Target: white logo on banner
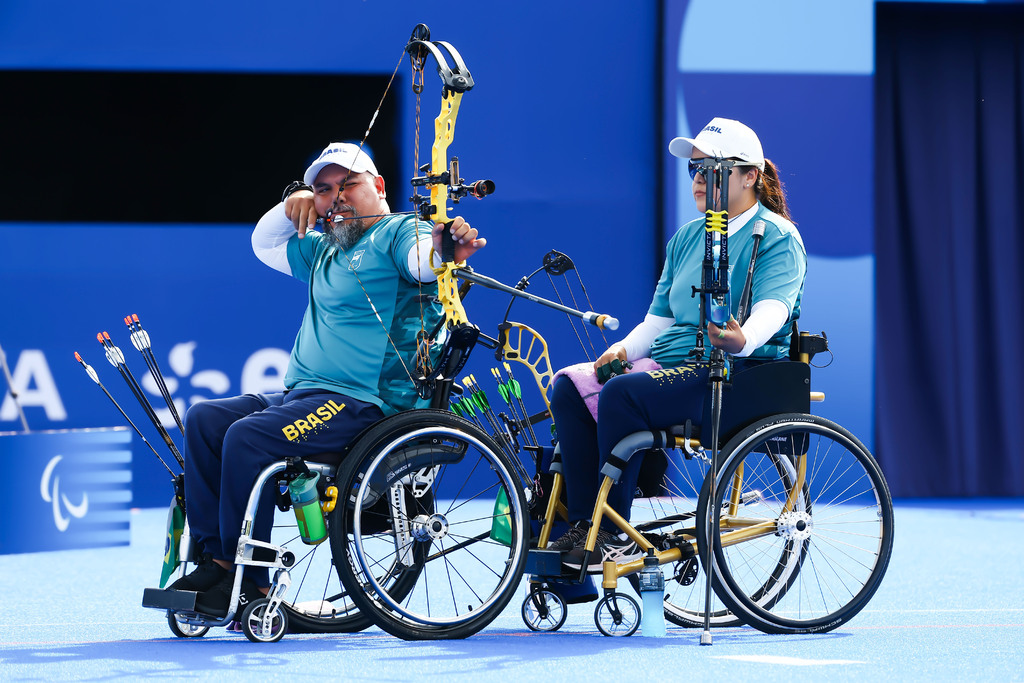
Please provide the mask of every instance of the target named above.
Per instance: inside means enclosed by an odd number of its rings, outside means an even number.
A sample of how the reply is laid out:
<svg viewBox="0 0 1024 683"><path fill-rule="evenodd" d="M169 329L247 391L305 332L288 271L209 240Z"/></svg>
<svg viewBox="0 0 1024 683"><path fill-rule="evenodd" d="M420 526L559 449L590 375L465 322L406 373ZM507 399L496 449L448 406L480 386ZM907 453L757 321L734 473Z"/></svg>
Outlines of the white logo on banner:
<svg viewBox="0 0 1024 683"><path fill-rule="evenodd" d="M54 476L53 472L57 465L61 461L63 456L57 454L49 462L43 472L40 485L41 498L46 502L51 502L52 506L55 526L60 532L64 532L69 526L71 517L78 518L84 517L88 510L88 500L87 493L83 492L81 502L76 505L71 503L67 497L59 491L60 479L59 475ZM65 517L62 512L61 507L66 508L70 517Z"/></svg>
<svg viewBox="0 0 1024 683"><path fill-rule="evenodd" d="M173 376L165 374L164 380L169 393L173 395L180 389L186 391L185 382L194 390L199 389L201 393L194 393L186 398L178 397L172 398L179 415L184 415L187 407L214 398L226 395L230 388L230 380L227 374L219 370L201 370L194 373L196 341L177 343L172 347L168 359ZM242 371L241 394L284 391L283 378L286 371L290 354L280 349L266 348L257 351L247 359ZM161 395L155 379L147 372L140 383L149 394L157 397ZM156 409L156 413L164 427L173 427L175 423L169 409Z"/></svg>

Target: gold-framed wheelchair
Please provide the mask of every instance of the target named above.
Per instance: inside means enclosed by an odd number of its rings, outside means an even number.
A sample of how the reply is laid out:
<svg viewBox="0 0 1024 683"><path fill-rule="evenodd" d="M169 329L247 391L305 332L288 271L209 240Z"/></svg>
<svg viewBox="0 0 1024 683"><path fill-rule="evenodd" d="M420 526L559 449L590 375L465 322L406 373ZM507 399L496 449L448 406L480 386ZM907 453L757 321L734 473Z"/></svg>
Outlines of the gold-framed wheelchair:
<svg viewBox="0 0 1024 683"><path fill-rule="evenodd" d="M828 346L823 336L794 333L790 360L757 365L738 372L725 383L721 420L722 446L716 476L712 482L709 432L711 401L705 401L703 430L688 422L662 431L636 432L620 441L602 472L603 479L585 547L592 553L601 519L609 519L666 569L664 599L665 618L682 627L750 625L767 633L807 633L834 630L857 614L871 598L887 570L893 542L893 508L887 485L875 459L857 438L830 420L810 414L810 402L824 397L810 391L810 359ZM531 588L522 605L523 620L534 630L557 630L564 623L567 607L554 583L584 581L587 555L579 572L563 567L559 553L545 549L560 506L561 472L557 456L552 465L555 477L537 549L532 551L527 565ZM617 590L618 579L626 577L635 585L644 560L603 564L602 594L595 611L595 624L604 635L631 635L639 626L641 611L636 599ZM645 457L640 486L646 492L634 501L630 523L606 505L607 495L632 457Z"/></svg>

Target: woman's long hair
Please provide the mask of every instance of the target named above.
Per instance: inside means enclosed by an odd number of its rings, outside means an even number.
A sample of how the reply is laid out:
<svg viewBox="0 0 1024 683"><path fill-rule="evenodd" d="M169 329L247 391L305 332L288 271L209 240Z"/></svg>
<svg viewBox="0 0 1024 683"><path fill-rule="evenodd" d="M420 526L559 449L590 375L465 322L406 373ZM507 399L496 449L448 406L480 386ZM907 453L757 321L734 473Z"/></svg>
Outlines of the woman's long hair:
<svg viewBox="0 0 1024 683"><path fill-rule="evenodd" d="M760 202L772 211L788 220L792 221L788 208L784 188L779 176L777 167L769 159L765 159L764 171L759 173L755 185L755 192Z"/></svg>

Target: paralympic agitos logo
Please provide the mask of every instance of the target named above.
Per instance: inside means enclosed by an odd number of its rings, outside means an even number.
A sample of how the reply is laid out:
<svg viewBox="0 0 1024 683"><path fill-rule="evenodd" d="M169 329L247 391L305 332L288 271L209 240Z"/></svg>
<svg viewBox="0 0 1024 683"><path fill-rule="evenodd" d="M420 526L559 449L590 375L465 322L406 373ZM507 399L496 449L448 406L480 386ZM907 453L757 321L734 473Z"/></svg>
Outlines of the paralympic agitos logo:
<svg viewBox="0 0 1024 683"><path fill-rule="evenodd" d="M87 492L82 492L81 500L76 504L71 502L67 496L60 489L60 473L55 473L58 465L63 459L63 455L55 455L48 463L44 469L40 483L40 493L43 500L52 504L54 523L59 532L65 532L70 524L71 518L84 518L88 511L89 505ZM66 509L68 516L63 515Z"/></svg>

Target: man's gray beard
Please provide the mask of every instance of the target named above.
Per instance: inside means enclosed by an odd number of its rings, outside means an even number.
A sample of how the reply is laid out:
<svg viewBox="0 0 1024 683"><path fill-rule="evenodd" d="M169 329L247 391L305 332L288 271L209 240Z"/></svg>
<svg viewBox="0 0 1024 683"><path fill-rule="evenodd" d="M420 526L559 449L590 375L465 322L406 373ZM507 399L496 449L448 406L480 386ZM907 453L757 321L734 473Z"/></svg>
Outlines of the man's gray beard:
<svg viewBox="0 0 1024 683"><path fill-rule="evenodd" d="M324 235L329 245L334 246L346 251L356 244L369 227L365 219L359 218L343 220L341 223L332 223L330 229L325 232Z"/></svg>

